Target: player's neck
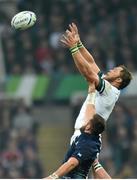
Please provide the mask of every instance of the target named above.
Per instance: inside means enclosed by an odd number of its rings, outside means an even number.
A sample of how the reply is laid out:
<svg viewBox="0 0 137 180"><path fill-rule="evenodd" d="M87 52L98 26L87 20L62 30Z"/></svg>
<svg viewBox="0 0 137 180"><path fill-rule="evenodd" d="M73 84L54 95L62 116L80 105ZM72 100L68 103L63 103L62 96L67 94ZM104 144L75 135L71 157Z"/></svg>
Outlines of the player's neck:
<svg viewBox="0 0 137 180"><path fill-rule="evenodd" d="M91 134L91 130L84 130L85 133Z"/></svg>
<svg viewBox="0 0 137 180"><path fill-rule="evenodd" d="M110 81L111 85L112 85L118 89L119 87L119 83L118 83L115 81L111 82Z"/></svg>
<svg viewBox="0 0 137 180"><path fill-rule="evenodd" d="M86 126L84 130L85 133L91 134L92 130L91 126Z"/></svg>

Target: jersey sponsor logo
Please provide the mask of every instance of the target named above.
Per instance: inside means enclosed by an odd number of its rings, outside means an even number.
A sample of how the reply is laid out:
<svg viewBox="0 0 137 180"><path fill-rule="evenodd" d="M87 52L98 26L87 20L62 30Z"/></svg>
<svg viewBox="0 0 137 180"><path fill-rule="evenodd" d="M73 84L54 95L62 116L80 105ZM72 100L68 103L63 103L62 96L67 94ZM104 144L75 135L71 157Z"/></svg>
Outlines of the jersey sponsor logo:
<svg viewBox="0 0 137 180"><path fill-rule="evenodd" d="M74 143L77 145L78 143L79 142Z"/></svg>
<svg viewBox="0 0 137 180"><path fill-rule="evenodd" d="M83 155L80 153L76 154L80 157Z"/></svg>

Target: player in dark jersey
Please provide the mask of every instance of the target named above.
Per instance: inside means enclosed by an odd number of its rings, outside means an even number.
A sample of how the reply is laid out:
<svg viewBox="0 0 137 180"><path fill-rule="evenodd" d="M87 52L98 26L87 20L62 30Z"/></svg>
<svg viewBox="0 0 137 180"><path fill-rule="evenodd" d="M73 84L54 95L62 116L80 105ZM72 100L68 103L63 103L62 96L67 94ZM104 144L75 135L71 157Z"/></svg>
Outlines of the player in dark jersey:
<svg viewBox="0 0 137 180"><path fill-rule="evenodd" d="M102 118L98 115L96 114L91 121L91 126L94 127L91 131L89 129L87 132L85 128L81 128L84 130L81 130L81 135L75 139L75 140L72 144L67 154L64 162L66 162L71 158L75 158L78 164L75 168L65 176L66 178L77 179L86 179L87 176L91 165L97 157L97 155L100 151L101 141L100 143L100 138L99 134L103 132L104 130L104 119L102 122Z"/></svg>
<svg viewBox="0 0 137 180"><path fill-rule="evenodd" d="M95 114L95 105L94 107L95 99L95 85L93 84L89 86L89 94L87 103L86 107L85 120L83 125L81 129L81 135L77 137L70 147L70 148L67 153L63 164L52 174L48 177L46 178L50 179L67 178L67 179L71 178L74 179L85 179L87 176L90 168L93 163L97 157L97 155L100 151L101 142L100 141L100 134L104 131L105 127L105 122L103 118L97 114Z"/></svg>

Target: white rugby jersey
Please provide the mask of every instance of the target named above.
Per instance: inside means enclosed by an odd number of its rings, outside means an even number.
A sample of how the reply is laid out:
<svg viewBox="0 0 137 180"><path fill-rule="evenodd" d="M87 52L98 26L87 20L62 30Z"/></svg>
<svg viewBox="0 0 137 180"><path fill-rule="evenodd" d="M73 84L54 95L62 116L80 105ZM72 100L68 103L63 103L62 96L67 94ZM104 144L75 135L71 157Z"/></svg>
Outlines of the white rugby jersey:
<svg viewBox="0 0 137 180"><path fill-rule="evenodd" d="M95 105L96 113L98 114L107 121L114 107L116 102L118 99L120 94L120 90L119 90L115 87L111 85L108 81L103 79L103 75L100 71L99 75L100 81L99 86L101 87L98 87L98 91L96 91ZM87 97L85 101L83 104L79 114L76 120L75 125L75 129L77 131L73 133L76 135L76 136L80 134L79 128L80 129L84 123L84 120L86 107Z"/></svg>

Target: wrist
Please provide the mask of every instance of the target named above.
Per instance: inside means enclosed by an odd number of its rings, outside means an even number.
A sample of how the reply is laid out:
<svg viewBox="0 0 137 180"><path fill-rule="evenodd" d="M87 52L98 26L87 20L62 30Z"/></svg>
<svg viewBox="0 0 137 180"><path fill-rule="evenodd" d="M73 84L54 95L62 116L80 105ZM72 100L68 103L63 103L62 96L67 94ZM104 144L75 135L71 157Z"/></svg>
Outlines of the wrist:
<svg viewBox="0 0 137 180"><path fill-rule="evenodd" d="M74 46L73 46L69 49L72 55L76 53L76 51L77 53L79 49L78 48L76 43Z"/></svg>
<svg viewBox="0 0 137 180"><path fill-rule="evenodd" d="M84 47L83 43L79 40L79 41L77 45L77 46L79 49Z"/></svg>
<svg viewBox="0 0 137 180"><path fill-rule="evenodd" d="M101 164L98 162L96 164L95 162L92 166L94 169L96 173L99 169L103 168Z"/></svg>
<svg viewBox="0 0 137 180"><path fill-rule="evenodd" d="M52 179L59 179L59 176L55 173L51 174L49 177Z"/></svg>

